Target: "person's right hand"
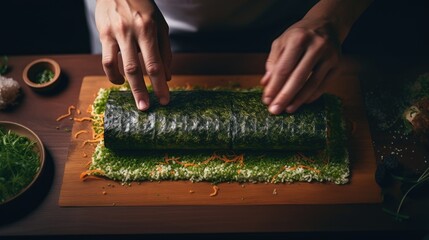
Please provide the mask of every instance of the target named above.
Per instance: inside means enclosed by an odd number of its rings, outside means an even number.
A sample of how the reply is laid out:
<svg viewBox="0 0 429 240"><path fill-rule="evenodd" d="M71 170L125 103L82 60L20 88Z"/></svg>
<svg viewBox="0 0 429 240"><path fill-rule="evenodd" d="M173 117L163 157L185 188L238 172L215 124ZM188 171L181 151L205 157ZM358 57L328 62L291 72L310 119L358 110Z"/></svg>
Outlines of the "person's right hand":
<svg viewBox="0 0 429 240"><path fill-rule="evenodd" d="M160 104L164 105L168 104L170 98L168 86L166 81L171 79L170 65L172 57L168 33L168 26L164 18L154 2L151 0L130 0L126 1L118 0L97 0L96 8L95 12L96 22L102 46L102 62L103 68L109 80L115 84L120 84L124 83L124 79L119 69L120 67L118 57L119 51L122 58L124 73L129 82L138 110L146 110L150 106L148 93L143 76L143 66L151 81L155 93L159 100ZM139 51L141 51L143 62L139 60Z"/></svg>

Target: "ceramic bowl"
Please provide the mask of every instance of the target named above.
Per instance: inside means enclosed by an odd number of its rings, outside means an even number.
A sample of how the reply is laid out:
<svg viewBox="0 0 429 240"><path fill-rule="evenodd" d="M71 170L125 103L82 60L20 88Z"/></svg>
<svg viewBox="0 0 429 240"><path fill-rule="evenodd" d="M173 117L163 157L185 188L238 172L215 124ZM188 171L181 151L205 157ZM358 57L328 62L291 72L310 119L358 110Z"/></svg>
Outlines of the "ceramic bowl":
<svg viewBox="0 0 429 240"><path fill-rule="evenodd" d="M18 135L28 138L30 141L34 142L34 150L38 153L40 165L38 169L30 183L25 187L20 190L17 194L6 199L0 203L2 205L12 201L20 196L29 189L33 185L40 175L45 164L45 150L41 140L31 129L20 124L14 122L4 121L0 121L0 128L1 128L7 131L11 131Z"/></svg>
<svg viewBox="0 0 429 240"><path fill-rule="evenodd" d="M54 89L58 84L60 80L61 70L60 66L55 60L48 58L38 59L33 61L26 66L23 72L23 79L26 84L30 87L37 91L45 92ZM47 70L52 72L53 74L49 81L41 83L39 82L41 76Z"/></svg>

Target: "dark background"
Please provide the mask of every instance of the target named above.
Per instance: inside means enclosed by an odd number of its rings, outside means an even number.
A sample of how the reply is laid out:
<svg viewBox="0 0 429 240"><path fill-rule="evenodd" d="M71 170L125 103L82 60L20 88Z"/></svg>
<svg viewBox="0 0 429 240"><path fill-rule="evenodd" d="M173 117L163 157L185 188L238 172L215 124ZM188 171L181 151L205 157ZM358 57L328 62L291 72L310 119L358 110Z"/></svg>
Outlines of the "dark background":
<svg viewBox="0 0 429 240"><path fill-rule="evenodd" d="M40 0L36 1L26 0L10 0L0 3L0 55L64 54L90 53L90 49L83 0ZM356 23L343 45L343 52L347 54L404 55L429 55L429 1L423 0L408 1L382 0L375 0L372 4ZM246 48L245 51L255 52L268 51L270 46L263 48ZM202 49L203 52L222 51L222 47L215 50L209 49ZM244 51L238 49L225 48L225 52L238 51Z"/></svg>

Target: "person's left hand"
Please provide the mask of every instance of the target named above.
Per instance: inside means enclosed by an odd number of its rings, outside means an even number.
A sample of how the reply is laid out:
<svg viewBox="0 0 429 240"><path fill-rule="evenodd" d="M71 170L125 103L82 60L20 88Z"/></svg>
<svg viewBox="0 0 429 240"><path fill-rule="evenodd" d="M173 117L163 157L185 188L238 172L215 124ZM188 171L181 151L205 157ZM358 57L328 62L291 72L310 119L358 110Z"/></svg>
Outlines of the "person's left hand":
<svg viewBox="0 0 429 240"><path fill-rule="evenodd" d="M324 92L326 88L327 82L334 68L338 62L341 54L340 40L336 31L329 22L318 19L305 19L305 18L290 27L279 37L274 41L268 58L266 64L266 72L261 81L264 88L262 100L268 107L269 112L273 114L279 114L285 111L291 113L295 112L302 104L309 103L320 97Z"/></svg>

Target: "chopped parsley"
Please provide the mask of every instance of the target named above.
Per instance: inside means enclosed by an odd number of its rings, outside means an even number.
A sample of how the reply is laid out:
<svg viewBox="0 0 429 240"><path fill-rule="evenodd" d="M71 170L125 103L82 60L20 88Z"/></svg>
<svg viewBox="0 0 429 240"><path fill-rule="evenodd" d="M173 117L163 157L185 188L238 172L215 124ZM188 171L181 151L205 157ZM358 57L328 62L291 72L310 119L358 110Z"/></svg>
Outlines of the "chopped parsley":
<svg viewBox="0 0 429 240"><path fill-rule="evenodd" d="M36 76L36 83L41 84L46 83L52 80L54 76L54 72L48 69L45 69Z"/></svg>
<svg viewBox="0 0 429 240"><path fill-rule="evenodd" d="M32 140L0 127L0 203L2 203L17 195L26 187L30 184L40 167L39 154L34 150L35 144Z"/></svg>

